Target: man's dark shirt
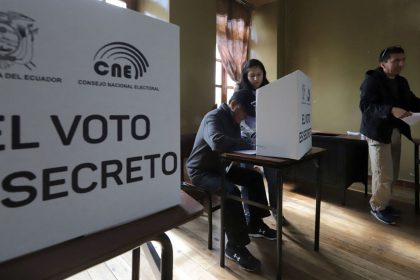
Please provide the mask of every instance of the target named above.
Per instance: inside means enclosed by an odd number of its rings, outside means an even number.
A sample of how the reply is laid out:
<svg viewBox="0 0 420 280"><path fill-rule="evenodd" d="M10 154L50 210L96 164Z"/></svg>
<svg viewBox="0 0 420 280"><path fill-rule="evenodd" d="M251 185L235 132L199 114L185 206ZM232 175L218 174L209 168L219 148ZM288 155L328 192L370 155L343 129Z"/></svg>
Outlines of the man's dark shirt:
<svg viewBox="0 0 420 280"><path fill-rule="evenodd" d="M244 149L251 149L253 148L252 144L242 138L239 124L236 123L233 118L232 112L228 105L224 103L218 108L213 110L206 114L201 123L196 136L194 146L190 155L187 161L187 170L190 177L193 177L203 171L219 173L221 168L219 157L220 153Z"/></svg>
<svg viewBox="0 0 420 280"><path fill-rule="evenodd" d="M398 107L408 111L416 112L420 112L420 99L415 96L410 89L407 80L401 76L397 75L394 80L389 79L380 67L376 69L368 71L361 86L361 91L360 108L362 112L362 118L360 132L369 138L384 143L390 143L393 128L397 128L407 137L411 140L411 135L409 126L401 120L394 117L391 112L393 107Z"/></svg>

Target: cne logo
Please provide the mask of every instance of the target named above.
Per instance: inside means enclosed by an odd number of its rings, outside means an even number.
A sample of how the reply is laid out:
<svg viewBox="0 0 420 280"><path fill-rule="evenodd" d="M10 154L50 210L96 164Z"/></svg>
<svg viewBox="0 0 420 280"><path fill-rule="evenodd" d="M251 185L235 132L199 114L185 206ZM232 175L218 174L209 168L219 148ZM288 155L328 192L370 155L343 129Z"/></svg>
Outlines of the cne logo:
<svg viewBox="0 0 420 280"><path fill-rule="evenodd" d="M309 87L307 90L305 84L302 84L302 102L310 102L311 95L311 91Z"/></svg>
<svg viewBox="0 0 420 280"><path fill-rule="evenodd" d="M0 69L6 69L15 64L23 65L31 70L37 66L32 61L33 55L34 39L34 35L38 30L34 25L35 20L29 17L19 13L8 11L10 12L4 12L0 11Z"/></svg>
<svg viewBox="0 0 420 280"><path fill-rule="evenodd" d="M148 62L144 55L135 47L125 42L112 42L100 48L94 55L94 70L98 75L105 76L110 76L119 78L136 79L143 76L149 66Z"/></svg>

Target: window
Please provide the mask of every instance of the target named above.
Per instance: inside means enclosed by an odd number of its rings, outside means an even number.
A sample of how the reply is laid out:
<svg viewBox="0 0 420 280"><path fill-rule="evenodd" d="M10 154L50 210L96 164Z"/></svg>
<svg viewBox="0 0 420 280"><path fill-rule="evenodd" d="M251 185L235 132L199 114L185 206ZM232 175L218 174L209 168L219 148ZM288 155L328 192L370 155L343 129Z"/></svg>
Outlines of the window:
<svg viewBox="0 0 420 280"><path fill-rule="evenodd" d="M106 3L114 5L119 7L126 8L127 8L127 4L126 1L120 0L97 0L101 2L106 2Z"/></svg>
<svg viewBox="0 0 420 280"><path fill-rule="evenodd" d="M233 93L236 85L236 82L231 79L223 67L221 59L217 46L216 47L216 53L215 76L215 102L218 107L221 103L225 102L229 102L228 101Z"/></svg>
<svg viewBox="0 0 420 280"><path fill-rule="evenodd" d="M97 1L103 2L123 8L126 8L138 11L138 6L139 0L99 0Z"/></svg>
<svg viewBox="0 0 420 280"><path fill-rule="evenodd" d="M99 0L97 1L105 2L109 4L110 4L123 8L135 8L133 7L135 6L131 7L131 4L135 5L134 4L133 2L137 2L136 1L124 0Z"/></svg>

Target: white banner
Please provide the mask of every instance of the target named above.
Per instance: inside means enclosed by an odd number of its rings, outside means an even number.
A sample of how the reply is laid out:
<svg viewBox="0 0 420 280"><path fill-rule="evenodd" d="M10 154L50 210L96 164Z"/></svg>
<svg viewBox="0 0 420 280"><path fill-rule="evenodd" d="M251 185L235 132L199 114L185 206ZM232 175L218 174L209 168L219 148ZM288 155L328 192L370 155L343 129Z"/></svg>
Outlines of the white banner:
<svg viewBox="0 0 420 280"><path fill-rule="evenodd" d="M179 203L179 148L180 130L179 115L179 27L127 10L91 0L58 1L54 0L2 0L0 8L0 220L0 262L36 250L82 235L90 233L154 213Z"/></svg>

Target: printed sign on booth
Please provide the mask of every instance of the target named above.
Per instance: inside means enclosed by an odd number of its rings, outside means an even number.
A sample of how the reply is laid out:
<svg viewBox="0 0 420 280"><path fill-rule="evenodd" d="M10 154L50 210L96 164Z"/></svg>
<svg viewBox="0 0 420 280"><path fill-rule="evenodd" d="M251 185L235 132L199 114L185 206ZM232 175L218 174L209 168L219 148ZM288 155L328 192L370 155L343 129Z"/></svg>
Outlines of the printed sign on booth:
<svg viewBox="0 0 420 280"><path fill-rule="evenodd" d="M179 141L180 137L179 106L179 27L134 12L95 1L79 0L66 1L44 0L4 0L0 8L0 182L0 221L2 228L0 238L0 262L74 238L146 216L179 204Z"/></svg>

